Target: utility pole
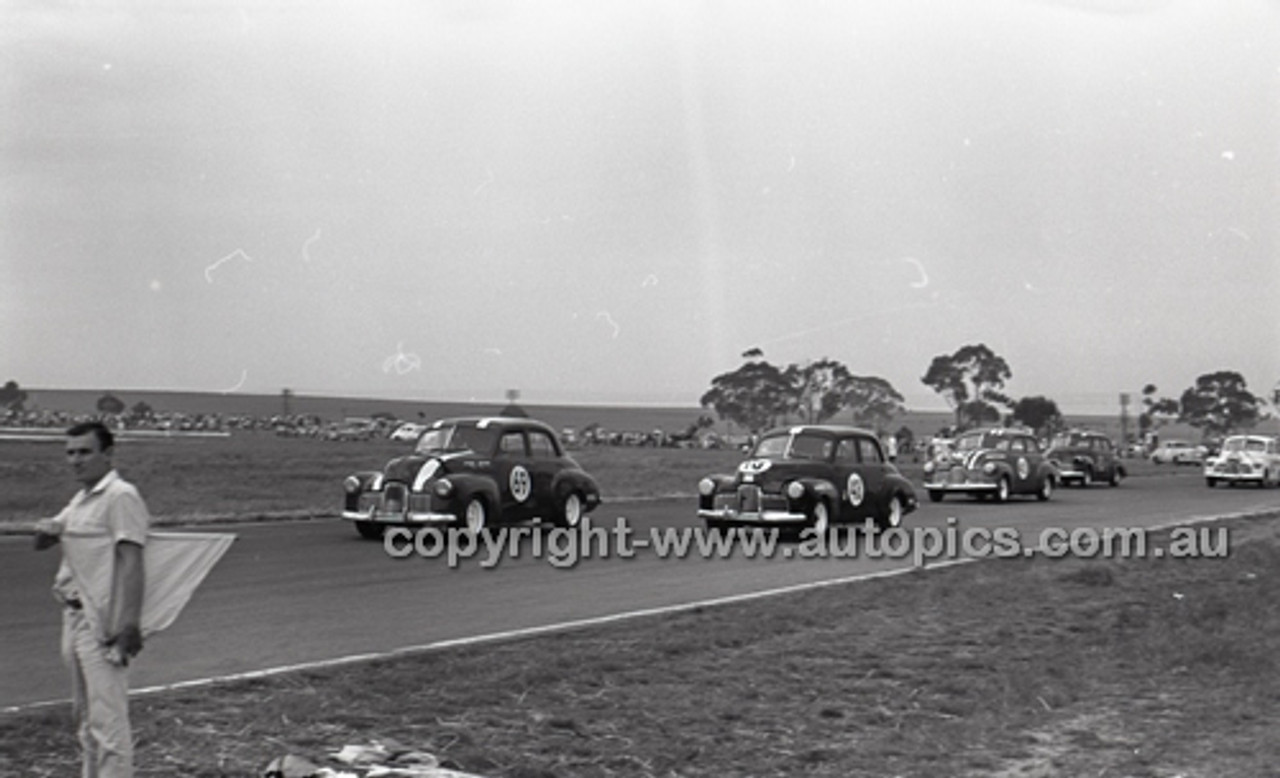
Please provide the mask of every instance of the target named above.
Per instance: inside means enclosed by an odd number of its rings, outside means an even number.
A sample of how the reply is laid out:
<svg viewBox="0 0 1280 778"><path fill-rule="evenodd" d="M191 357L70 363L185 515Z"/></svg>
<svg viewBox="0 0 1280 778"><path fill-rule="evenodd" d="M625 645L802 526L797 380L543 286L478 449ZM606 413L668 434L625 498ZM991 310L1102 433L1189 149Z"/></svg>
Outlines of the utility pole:
<svg viewBox="0 0 1280 778"><path fill-rule="evenodd" d="M1130 400L1130 395L1126 391L1119 394L1120 407L1121 405L1120 418L1121 435L1120 446L1122 451L1127 451L1129 443L1129 436L1128 429L1129 423L1128 408Z"/></svg>

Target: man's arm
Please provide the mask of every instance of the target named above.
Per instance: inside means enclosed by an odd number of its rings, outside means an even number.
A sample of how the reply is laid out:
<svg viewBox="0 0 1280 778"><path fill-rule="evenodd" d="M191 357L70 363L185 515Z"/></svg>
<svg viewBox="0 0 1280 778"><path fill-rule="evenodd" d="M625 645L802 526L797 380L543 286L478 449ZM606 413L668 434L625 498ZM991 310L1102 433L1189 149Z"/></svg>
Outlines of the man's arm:
<svg viewBox="0 0 1280 778"><path fill-rule="evenodd" d="M64 526L61 520L62 513L58 517L41 519L37 521L35 525L34 547L37 551L46 549L58 543Z"/></svg>
<svg viewBox="0 0 1280 778"><path fill-rule="evenodd" d="M113 583L113 591L116 597L111 606L112 623L116 631L110 635L107 644L115 647L123 663L141 651L143 643L140 627L145 583L145 574L143 562L143 546L123 539L115 544L115 573L116 579Z"/></svg>

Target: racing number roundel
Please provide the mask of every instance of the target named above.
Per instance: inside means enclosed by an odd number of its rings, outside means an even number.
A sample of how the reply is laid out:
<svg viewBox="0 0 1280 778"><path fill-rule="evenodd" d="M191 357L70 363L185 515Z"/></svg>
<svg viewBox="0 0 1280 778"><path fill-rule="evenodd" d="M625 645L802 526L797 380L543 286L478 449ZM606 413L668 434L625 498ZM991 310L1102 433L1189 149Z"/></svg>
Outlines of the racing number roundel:
<svg viewBox="0 0 1280 778"><path fill-rule="evenodd" d="M1023 480L1027 479L1029 475L1029 463L1025 457L1019 457L1016 464L1018 476Z"/></svg>
<svg viewBox="0 0 1280 778"><path fill-rule="evenodd" d="M529 498L532 484L530 474L523 466L518 465L512 468L509 478L509 484L512 495L517 502L524 502Z"/></svg>
<svg viewBox="0 0 1280 778"><path fill-rule="evenodd" d="M865 497L865 484L860 474L854 472L849 475L847 482L847 497L852 506L857 506L861 504Z"/></svg>

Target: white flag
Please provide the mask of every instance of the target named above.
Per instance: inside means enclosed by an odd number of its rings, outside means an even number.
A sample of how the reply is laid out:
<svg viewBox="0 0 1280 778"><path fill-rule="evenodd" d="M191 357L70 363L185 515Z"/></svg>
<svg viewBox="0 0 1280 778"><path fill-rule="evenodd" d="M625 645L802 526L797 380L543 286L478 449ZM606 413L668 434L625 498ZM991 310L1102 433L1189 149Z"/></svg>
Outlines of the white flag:
<svg viewBox="0 0 1280 778"><path fill-rule="evenodd" d="M150 532L147 536L143 559L145 579L144 597L140 627L144 637L166 629L177 618L201 582L230 547L236 536L228 533L190 533ZM114 541L110 535L63 532L60 537L64 557L76 582L88 620L103 641L107 639L110 601L101 601L105 593L111 592L114 567Z"/></svg>

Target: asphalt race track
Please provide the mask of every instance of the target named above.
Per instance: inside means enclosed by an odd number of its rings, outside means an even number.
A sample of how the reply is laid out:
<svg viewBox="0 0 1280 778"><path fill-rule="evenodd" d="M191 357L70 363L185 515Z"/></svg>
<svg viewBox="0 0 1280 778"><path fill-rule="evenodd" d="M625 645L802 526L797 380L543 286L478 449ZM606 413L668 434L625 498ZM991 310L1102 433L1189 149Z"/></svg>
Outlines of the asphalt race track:
<svg viewBox="0 0 1280 778"><path fill-rule="evenodd" d="M389 558L380 543L361 540L348 523L327 520L226 526L240 537L172 628L150 641L134 666L133 687L137 689L334 659L690 603L913 566L910 559L798 559L793 544L784 544L794 558L748 559L663 558L643 548L632 558L587 559L568 569L525 554L485 570L476 558L451 570L443 559ZM953 516L956 528L1019 527L1028 543L1044 528L1156 527L1190 519L1280 509L1280 489L1206 488L1197 468L1126 480L1119 488L1059 489L1048 504L1021 497L1002 505L953 497L938 505L925 501L904 526L945 528ZM66 700L68 683L58 653L60 615L49 591L59 552L34 553L29 536L0 538L0 613L4 614L5 636L0 648L0 709ZM623 516L639 538L652 528L696 526L692 499L606 504L592 514L596 525L610 526Z"/></svg>

